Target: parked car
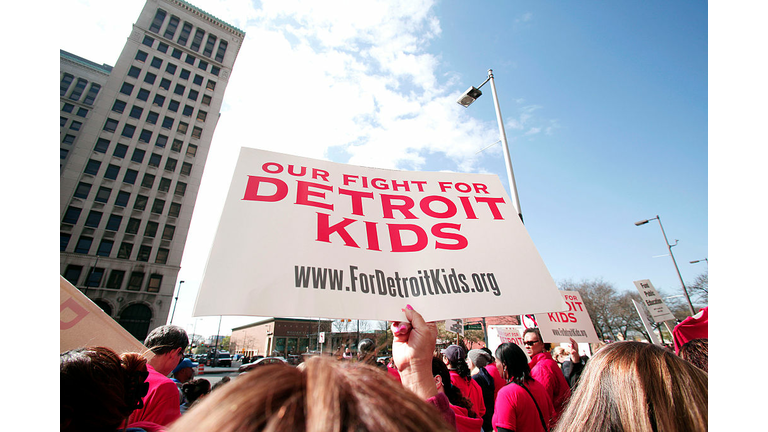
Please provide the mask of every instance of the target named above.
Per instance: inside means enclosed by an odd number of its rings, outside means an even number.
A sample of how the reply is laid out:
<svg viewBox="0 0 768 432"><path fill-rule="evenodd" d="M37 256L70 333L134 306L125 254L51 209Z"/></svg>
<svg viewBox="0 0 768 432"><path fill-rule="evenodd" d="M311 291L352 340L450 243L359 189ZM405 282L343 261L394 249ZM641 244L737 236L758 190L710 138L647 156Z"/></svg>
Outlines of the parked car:
<svg viewBox="0 0 768 432"><path fill-rule="evenodd" d="M230 353L227 351L223 351L219 350L217 355L210 351L207 355L207 365L214 367L232 367L232 361Z"/></svg>
<svg viewBox="0 0 768 432"><path fill-rule="evenodd" d="M242 373L247 372L255 368L266 365L273 364L287 364L285 358L281 357L265 357L257 360L251 363L245 364L239 367L238 372Z"/></svg>

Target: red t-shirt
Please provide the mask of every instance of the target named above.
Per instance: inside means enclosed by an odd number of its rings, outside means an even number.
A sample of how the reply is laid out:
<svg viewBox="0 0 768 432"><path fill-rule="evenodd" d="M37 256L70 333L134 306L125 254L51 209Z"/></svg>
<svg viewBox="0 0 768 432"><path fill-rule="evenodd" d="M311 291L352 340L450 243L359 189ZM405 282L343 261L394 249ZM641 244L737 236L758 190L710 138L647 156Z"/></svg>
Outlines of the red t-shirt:
<svg viewBox="0 0 768 432"><path fill-rule="evenodd" d="M494 397L498 395L499 390L507 383L501 376L499 372L494 363L489 363L486 367L487 372L491 375L494 381L495 390Z"/></svg>
<svg viewBox="0 0 768 432"><path fill-rule="evenodd" d="M152 366L147 365L149 374L145 382L149 383L149 389L147 394L143 399L144 404L143 408L134 411L129 418L129 424L143 421L155 423L164 426L168 425L180 417L179 390L175 383L170 379L157 372Z"/></svg>
<svg viewBox="0 0 768 432"><path fill-rule="evenodd" d="M536 405L537 403L548 429L553 424L550 420L554 414L554 408L545 388L533 379L524 384L536 400L536 404L527 391L519 385L512 383L507 384L500 390L496 399L492 424L495 430L500 427L516 431L523 431L546 432L542 425Z"/></svg>
<svg viewBox="0 0 768 432"><path fill-rule="evenodd" d="M542 352L533 356L529 364L531 371L531 377L538 382L543 385L552 402L555 412L552 420L554 425L557 421L564 410L571 393L570 387L557 363L552 358L550 353L546 352Z"/></svg>
<svg viewBox="0 0 768 432"><path fill-rule="evenodd" d="M485 413L485 406L481 388L478 383L470 378L468 381L461 377L460 377L458 373L454 371L450 371L451 383L460 390L463 396L472 402L472 410L476 413L478 417L482 417Z"/></svg>
<svg viewBox="0 0 768 432"><path fill-rule="evenodd" d="M465 408L452 405L449 406L454 412L456 420L456 428L457 432L482 432L483 420L482 418L472 418L468 417L468 412Z"/></svg>

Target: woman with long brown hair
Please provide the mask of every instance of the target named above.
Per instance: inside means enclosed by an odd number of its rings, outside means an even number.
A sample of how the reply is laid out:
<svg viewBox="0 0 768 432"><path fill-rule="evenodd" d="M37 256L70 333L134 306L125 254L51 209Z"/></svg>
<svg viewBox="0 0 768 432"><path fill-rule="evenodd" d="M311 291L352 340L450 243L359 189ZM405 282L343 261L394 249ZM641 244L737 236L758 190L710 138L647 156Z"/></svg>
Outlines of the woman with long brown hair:
<svg viewBox="0 0 768 432"><path fill-rule="evenodd" d="M621 430L627 432L649 432L653 431L676 432L694 432L707 430L708 418L708 375L693 365L677 357L674 353L652 344L630 341L609 344L599 350L588 363L573 395L555 430L556 432Z"/></svg>

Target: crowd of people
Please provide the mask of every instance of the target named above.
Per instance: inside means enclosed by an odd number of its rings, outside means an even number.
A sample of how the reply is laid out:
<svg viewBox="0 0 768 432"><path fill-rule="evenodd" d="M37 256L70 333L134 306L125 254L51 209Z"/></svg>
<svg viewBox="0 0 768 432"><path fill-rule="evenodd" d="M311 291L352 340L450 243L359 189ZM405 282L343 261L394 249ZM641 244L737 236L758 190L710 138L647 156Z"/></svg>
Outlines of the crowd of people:
<svg viewBox="0 0 768 432"><path fill-rule="evenodd" d="M117 354L105 347L87 347L61 353L61 431L126 431L130 432L181 431L451 431L467 432L546 431L707 431L707 339L692 340L681 347L679 353L648 343L629 341L607 344L589 358L580 355L575 340L568 348L552 347L544 342L538 329L527 329L523 335L524 349L514 343L502 343L492 352L486 348L468 350L456 344L436 350L437 330L435 323L426 323L420 314L409 306L403 309L407 321L392 323L392 361L385 365L376 361L376 346L370 338L359 342L356 361L342 361L326 356L311 357L299 366L270 365L244 373L220 388L212 387L206 379L194 379L193 363L182 356L189 342L184 330L175 326L162 326L152 331L143 342L150 352Z"/></svg>

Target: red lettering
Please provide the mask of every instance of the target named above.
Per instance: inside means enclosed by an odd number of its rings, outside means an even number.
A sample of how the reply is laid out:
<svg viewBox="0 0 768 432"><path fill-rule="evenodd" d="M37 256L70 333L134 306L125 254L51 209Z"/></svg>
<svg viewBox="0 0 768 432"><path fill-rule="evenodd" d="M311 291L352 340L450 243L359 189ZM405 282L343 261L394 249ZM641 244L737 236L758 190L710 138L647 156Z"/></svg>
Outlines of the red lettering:
<svg viewBox="0 0 768 432"><path fill-rule="evenodd" d="M468 241L463 235L456 233L445 232L444 229L454 229L459 232L461 226L460 224L444 223L439 223L432 227L431 231L434 236L441 239L457 241L455 242L457 243L451 244L436 242L435 249L458 250L466 248Z"/></svg>
<svg viewBox="0 0 768 432"><path fill-rule="evenodd" d="M503 198L478 197L476 196L475 200L479 203L486 203L491 211L493 215L494 219L505 219L501 215L501 213L498 208L497 204L505 202Z"/></svg>
<svg viewBox="0 0 768 432"><path fill-rule="evenodd" d="M450 199L440 196L431 195L423 198L420 202L420 207L423 212L428 216L436 218L450 218L456 215L457 209L454 203ZM433 211L429 204L435 201L445 204L446 208L444 212L440 213Z"/></svg>
<svg viewBox="0 0 768 432"><path fill-rule="evenodd" d="M418 218L409 211L414 205L413 199L407 196L393 195L381 194L383 217L386 219L394 219L393 210L398 210L407 219L416 219ZM397 205L393 203L394 200L400 200L404 203Z"/></svg>
<svg viewBox="0 0 768 432"><path fill-rule="evenodd" d="M363 216L364 214L363 209L362 198L369 198L373 200L374 196L372 192L366 192L356 191L344 189L339 189L338 193L341 195L346 195L351 197L352 205L352 214Z"/></svg>
<svg viewBox="0 0 768 432"><path fill-rule="evenodd" d="M313 168L312 174L312 178L316 180L320 178L324 181L329 182L328 178L329 174L327 171L319 169Z"/></svg>
<svg viewBox="0 0 768 432"><path fill-rule="evenodd" d="M318 217L317 230L317 241L320 241L330 243L330 235L334 233L338 234L343 240L346 246L360 248L352 238L350 234L346 231L346 227L355 222L355 220L346 218L342 221L330 227L330 215L321 213L317 213Z"/></svg>
<svg viewBox="0 0 768 432"><path fill-rule="evenodd" d="M333 186L301 181L297 181L297 187L296 204L318 207L333 211L333 204L311 201L309 199L310 196L325 199L325 192L310 191L311 187L317 188L331 192L333 191Z"/></svg>
<svg viewBox="0 0 768 432"><path fill-rule="evenodd" d="M487 190L487 186L481 183L473 183L473 188L474 186L475 193L481 193L489 194L489 192Z"/></svg>
<svg viewBox="0 0 768 432"><path fill-rule="evenodd" d="M288 187L285 182L279 179L257 176L248 176L248 180L245 191L243 200L270 202L276 202L286 198L288 191ZM275 186L275 192L270 195L259 195L259 187L262 182Z"/></svg>
<svg viewBox="0 0 768 432"><path fill-rule="evenodd" d="M377 222L372 222L366 221L365 224L366 228L366 232L368 243L368 250L380 251L377 229Z"/></svg>
<svg viewBox="0 0 768 432"><path fill-rule="evenodd" d="M392 252L414 252L424 250L428 243L428 238L426 233L422 228L417 225L409 224L388 224L391 244L392 248ZM417 238L415 243L411 245L403 245L401 234L404 231L409 231L415 233Z"/></svg>

